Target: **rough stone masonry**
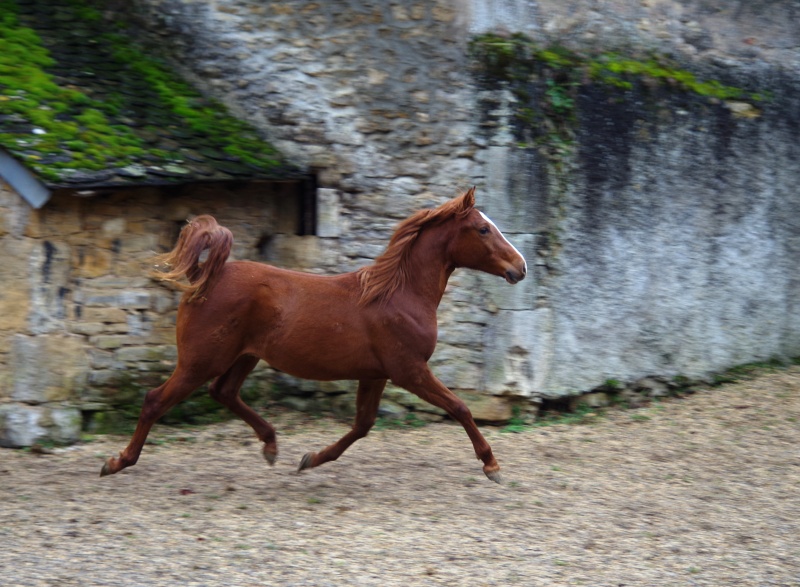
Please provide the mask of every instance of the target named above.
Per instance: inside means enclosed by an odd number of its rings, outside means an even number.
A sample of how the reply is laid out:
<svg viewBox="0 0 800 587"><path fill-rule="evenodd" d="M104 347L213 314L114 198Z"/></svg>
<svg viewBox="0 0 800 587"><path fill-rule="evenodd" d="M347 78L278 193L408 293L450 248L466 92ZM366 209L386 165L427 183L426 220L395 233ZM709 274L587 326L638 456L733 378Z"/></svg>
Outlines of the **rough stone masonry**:
<svg viewBox="0 0 800 587"><path fill-rule="evenodd" d="M797 3L657 0L546 0L393 2L381 0L255 2L243 0L140 0L109 5L109 11L139 25L154 51L162 52L203 88L256 126L292 160L317 174L319 217L316 236L276 237L271 246L287 254L273 259L288 266L307 264L312 250L315 271L338 272L356 269L380 254L397 221L419 207L433 205L474 183L479 203L536 268L533 276L513 289L487 276L457 271L440 311L440 343L431 365L447 385L485 404L484 419L501 420L511 414L507 397L527 401L578 394L601 386L610 378L624 383L647 377L702 377L744 362L800 355L800 278L795 260L800 246L800 145L800 49ZM566 175L557 179L546 155L521 143L514 96L504 84L489 88L476 79L466 48L472 36L487 31L505 34L521 31L544 46L561 45L587 52L602 50L665 55L698 74L762 92L771 98L762 104L697 103L675 94L613 93L588 85L577 92L575 147L560 160Z"/></svg>
<svg viewBox="0 0 800 587"><path fill-rule="evenodd" d="M356 0L333 3L294 1L276 3L224 0L212 4L185 0L139 0L128 12L201 84L249 120L292 157L318 172L324 257L318 263L326 271L347 271L368 262L380 252L397 218L475 183L479 202L537 268L534 278L511 290L480 274L457 273L441 312L440 346L433 359L437 372L451 387L526 398L581 393L612 379L624 382L650 375L699 377L745 362L800 353L796 257L798 205L798 85L800 34L795 26L798 6L790 2L679 2L670 0L540 1L467 1L403 2ZM579 51L622 51L629 55L662 54L709 79L721 79L772 96L762 105L713 102L695 107L678 94L654 99L633 92L612 94L589 86L577 95L577 148L565 156L566 186L558 187L546 160L536 149L519 147L512 96L503 85L488 88L475 81L466 49L470 37L485 31L526 34L544 46L564 45Z"/></svg>

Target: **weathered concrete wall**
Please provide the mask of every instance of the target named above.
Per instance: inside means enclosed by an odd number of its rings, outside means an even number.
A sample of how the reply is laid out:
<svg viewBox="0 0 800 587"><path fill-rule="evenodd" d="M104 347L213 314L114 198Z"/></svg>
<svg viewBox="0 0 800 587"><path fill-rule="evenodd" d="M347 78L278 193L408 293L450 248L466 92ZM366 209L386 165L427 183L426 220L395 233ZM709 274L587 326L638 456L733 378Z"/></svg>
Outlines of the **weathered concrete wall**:
<svg viewBox="0 0 800 587"><path fill-rule="evenodd" d="M120 10L148 28L155 41L213 94L260 127L285 153L319 173L325 256L318 265L329 272L349 270L368 262L381 251L397 218L476 183L479 202L538 269L532 278L512 289L485 276L457 272L440 314L440 345L433 359L434 369L451 388L534 398L589 390L611 378L625 382L648 375L702 376L747 361L798 354L797 282L792 260L798 238L797 225L797 118L798 38L796 2L651 1L440 1L411 3L371 0L325 3L297 0L287 2L140 0ZM504 86L482 87L472 75L466 45L472 34L523 31L543 45L562 44L576 49L668 54L700 75L775 94L757 118L738 118L724 105L687 105L683 96L608 95L589 85L579 91L577 149L564 157L564 185L557 187L547 161L536 150L520 149L513 99Z"/></svg>
<svg viewBox="0 0 800 587"><path fill-rule="evenodd" d="M159 384L175 366L175 311L180 293L148 278L152 255L171 249L186 218L202 213L211 213L237 233L233 258L273 260L281 243L293 240L294 265L310 270L315 253L303 245L315 243L294 235L298 216L295 200L278 186L230 190L219 187L187 190L181 195L171 191L139 189L91 198L58 194L42 210L34 210L5 184L0 183L0 301L0 446L26 446L43 439L66 443L76 440L80 433L83 415L108 407L120 387L133 384L150 387Z"/></svg>
<svg viewBox="0 0 800 587"><path fill-rule="evenodd" d="M699 377L739 363L800 356L800 324L797 313L800 291L800 271L794 260L798 255L800 199L796 186L800 173L800 147L794 140L800 119L799 83L773 86L787 97L767 107L759 118L739 118L723 104L709 106L670 96L627 95L612 108L608 91L589 87L579 94L579 131L569 185L557 207L549 207L550 230L557 229L556 244L537 268L541 307L530 311L529 349L548 349L549 361L540 377L553 392L575 392L590 388L606 378L627 381L647 375Z"/></svg>
<svg viewBox="0 0 800 587"><path fill-rule="evenodd" d="M492 159L508 163L490 166L486 177L499 183L492 193L508 193L510 201L527 203L537 237L536 304L514 315L513 339L490 348L498 376L505 372L502 358L532 356L531 388L546 395L578 393L612 379L628 383L648 375L701 377L737 364L773 358L796 357L800 351L800 323L795 315L800 293L796 263L800 194L795 187L800 176L798 137L800 126L800 30L795 26L800 8L793 2L635 2L611 1L599 3L509 2L502 11L490 11L491 2L470 2L474 30L523 30L543 46L562 45L587 54L617 50L634 57L652 52L668 56L703 79L713 79L769 97L761 102L710 100L648 82L626 91L596 83L583 83L575 94L575 141L556 158L516 146L495 148ZM525 140L524 124L509 122L519 140Z"/></svg>

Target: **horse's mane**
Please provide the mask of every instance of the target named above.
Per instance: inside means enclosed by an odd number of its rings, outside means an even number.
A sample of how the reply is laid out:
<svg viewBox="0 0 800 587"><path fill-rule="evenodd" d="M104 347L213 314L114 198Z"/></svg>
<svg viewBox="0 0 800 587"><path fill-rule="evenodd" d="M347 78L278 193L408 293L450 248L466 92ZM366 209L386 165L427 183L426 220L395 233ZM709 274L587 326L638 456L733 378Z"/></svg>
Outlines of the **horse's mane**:
<svg viewBox="0 0 800 587"><path fill-rule="evenodd" d="M386 250L372 264L357 270L361 291L359 305L367 305L376 301L383 302L406 283L409 277L409 269L408 264L411 250L418 236L425 227L440 223L452 217L464 218L474 206L474 187L463 194L433 209L420 210L400 223L391 238Z"/></svg>

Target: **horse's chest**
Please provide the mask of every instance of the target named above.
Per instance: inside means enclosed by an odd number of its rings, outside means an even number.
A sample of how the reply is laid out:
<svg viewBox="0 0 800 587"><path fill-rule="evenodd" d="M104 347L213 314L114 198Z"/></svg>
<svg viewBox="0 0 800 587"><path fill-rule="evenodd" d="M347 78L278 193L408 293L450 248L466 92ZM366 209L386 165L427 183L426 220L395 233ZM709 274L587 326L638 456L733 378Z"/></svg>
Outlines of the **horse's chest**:
<svg viewBox="0 0 800 587"><path fill-rule="evenodd" d="M387 335L390 339L391 346L398 351L405 349L411 351L415 354L422 354L427 361L435 350L437 339L437 324L435 319L429 319L412 315L400 314L386 319Z"/></svg>

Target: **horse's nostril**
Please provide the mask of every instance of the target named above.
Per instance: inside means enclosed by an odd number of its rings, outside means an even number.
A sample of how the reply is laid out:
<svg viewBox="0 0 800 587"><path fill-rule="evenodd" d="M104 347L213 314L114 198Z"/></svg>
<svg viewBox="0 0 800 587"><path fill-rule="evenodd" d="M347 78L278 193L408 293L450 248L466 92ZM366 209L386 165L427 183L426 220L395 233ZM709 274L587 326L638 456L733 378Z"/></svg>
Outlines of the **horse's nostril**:
<svg viewBox="0 0 800 587"><path fill-rule="evenodd" d="M515 284L522 280L525 276L525 272L519 272L512 270L507 270L505 273L505 277L508 283Z"/></svg>

